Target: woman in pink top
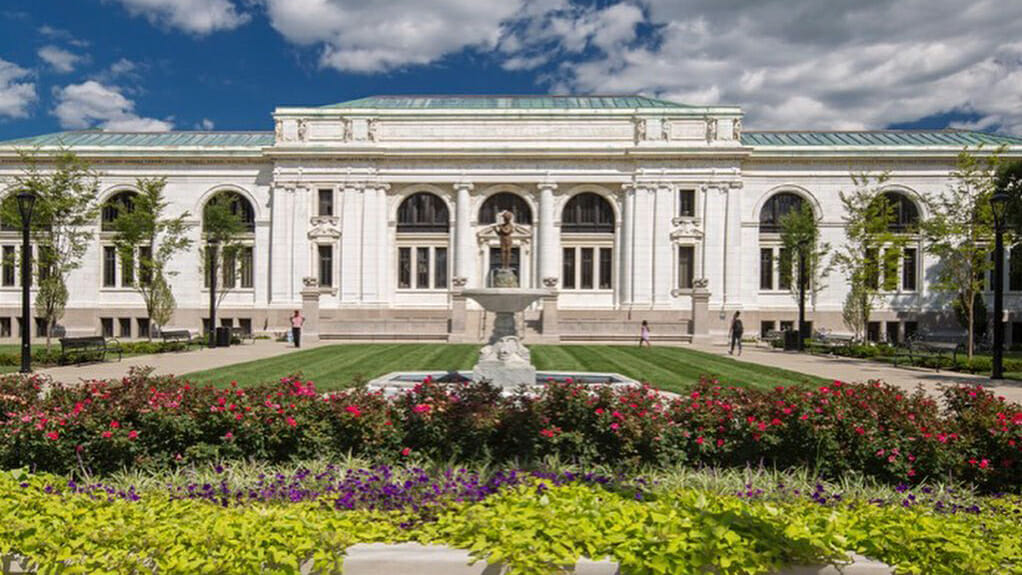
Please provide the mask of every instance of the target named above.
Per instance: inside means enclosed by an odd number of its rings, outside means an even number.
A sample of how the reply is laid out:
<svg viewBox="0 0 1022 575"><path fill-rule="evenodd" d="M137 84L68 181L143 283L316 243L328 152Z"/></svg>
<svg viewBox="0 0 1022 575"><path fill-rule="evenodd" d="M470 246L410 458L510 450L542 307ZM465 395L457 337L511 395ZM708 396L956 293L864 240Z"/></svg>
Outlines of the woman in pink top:
<svg viewBox="0 0 1022 575"><path fill-rule="evenodd" d="M292 339L296 348L300 347L301 328L304 323L304 319L299 310L295 310L291 320Z"/></svg>
<svg viewBox="0 0 1022 575"><path fill-rule="evenodd" d="M651 347L650 336L650 331L648 322L645 320L643 320L641 325L640 332L640 338L639 345L641 348L644 344L647 347Z"/></svg>

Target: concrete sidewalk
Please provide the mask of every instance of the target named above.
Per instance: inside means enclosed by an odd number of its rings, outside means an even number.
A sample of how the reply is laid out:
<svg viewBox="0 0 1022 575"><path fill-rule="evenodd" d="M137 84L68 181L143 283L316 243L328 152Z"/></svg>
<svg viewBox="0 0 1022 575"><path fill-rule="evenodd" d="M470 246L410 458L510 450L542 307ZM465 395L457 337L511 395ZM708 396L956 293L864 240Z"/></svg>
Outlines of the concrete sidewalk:
<svg viewBox="0 0 1022 575"><path fill-rule="evenodd" d="M298 351L292 344L270 340L255 340L254 343L237 345L226 348L194 348L189 351L171 352L125 358L121 361L112 361L84 364L80 366L71 365L41 369L39 372L50 376L56 381L67 383L95 379L118 379L126 375L131 367L149 366L154 368L157 374L181 374L222 367L233 364L267 358ZM302 349L312 348L322 344L303 344Z"/></svg>
<svg viewBox="0 0 1022 575"><path fill-rule="evenodd" d="M938 395L940 385L966 384L971 385L980 384L998 395L1003 395L1009 401L1022 403L1022 382L1007 380L1000 385L992 386L989 377L976 375L928 369L901 367L867 360L824 355L812 355L808 353L786 352L765 346L745 345L741 356L732 356L737 360L785 369L824 378L850 382L862 382L874 379L881 380L909 391L915 390L920 384L928 392ZM717 355L727 356L727 345L710 343L706 344L693 344L690 348Z"/></svg>

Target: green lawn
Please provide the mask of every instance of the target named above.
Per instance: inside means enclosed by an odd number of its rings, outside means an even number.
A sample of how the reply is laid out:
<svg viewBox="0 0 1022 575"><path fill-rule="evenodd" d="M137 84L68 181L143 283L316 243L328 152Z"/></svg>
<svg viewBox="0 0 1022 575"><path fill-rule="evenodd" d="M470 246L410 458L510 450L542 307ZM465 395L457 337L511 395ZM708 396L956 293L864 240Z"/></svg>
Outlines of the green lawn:
<svg viewBox="0 0 1022 575"><path fill-rule="evenodd" d="M299 372L307 379L314 381L319 389L329 390L349 387L356 378L370 379L392 371L470 369L477 359L478 346L445 344L346 344L315 348L272 358L237 364L217 369L186 374L189 380L227 386L233 380L244 386L275 381L281 377ZM826 383L822 379L781 369L762 366L683 348L662 348L641 349L637 347L603 346L537 346L530 346L533 362L539 370L575 371L604 371L617 372L668 390L682 390L698 382L701 376L717 377L722 383L756 387L768 387L801 383Z"/></svg>

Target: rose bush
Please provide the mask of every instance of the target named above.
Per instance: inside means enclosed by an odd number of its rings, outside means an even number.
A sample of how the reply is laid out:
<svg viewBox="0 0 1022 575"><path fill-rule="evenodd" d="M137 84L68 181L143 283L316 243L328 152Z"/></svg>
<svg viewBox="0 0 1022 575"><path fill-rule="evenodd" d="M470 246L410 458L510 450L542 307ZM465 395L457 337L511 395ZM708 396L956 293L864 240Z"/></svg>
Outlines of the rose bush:
<svg viewBox="0 0 1022 575"><path fill-rule="evenodd" d="M96 381L75 385L54 384L39 377L0 377L0 466L61 473L77 470L98 474L135 466L172 466L183 463L244 458L272 462L356 455L379 461L425 458L460 461L527 462L554 456L565 462L607 464L619 468L682 462L694 466L747 466L806 467L829 478L855 472L890 483L951 479L970 481L988 490L1017 490L1022 464L1022 409L977 386L945 389L946 409L921 391L909 393L879 382L759 390L721 386L705 380L684 396L666 399L649 387L590 388L572 383L551 383L538 393L505 396L488 384L440 384L427 380L405 394L391 398L360 388L320 395L313 383L290 376L273 385L252 388L196 386L179 379L134 372L120 381Z"/></svg>

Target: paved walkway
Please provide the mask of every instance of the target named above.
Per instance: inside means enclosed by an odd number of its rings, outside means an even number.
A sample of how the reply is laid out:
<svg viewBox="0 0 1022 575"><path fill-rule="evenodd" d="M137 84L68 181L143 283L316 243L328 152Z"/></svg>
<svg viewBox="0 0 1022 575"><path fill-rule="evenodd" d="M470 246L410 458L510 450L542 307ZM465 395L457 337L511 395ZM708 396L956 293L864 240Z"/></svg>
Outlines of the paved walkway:
<svg viewBox="0 0 1022 575"><path fill-rule="evenodd" d="M226 348L194 348L190 351L175 352L129 357L119 362L115 361L86 364L80 366L70 365L39 370L40 373L49 375L56 381L67 383L93 379L118 379L126 375L131 366L149 366L155 368L156 374L182 374L221 367L234 364L272 357L296 351L292 344L270 340L255 340L254 343L237 345ZM322 344L303 344L304 349Z"/></svg>
<svg viewBox="0 0 1022 575"><path fill-rule="evenodd" d="M952 372L899 367L868 360L782 351L764 346L746 345L741 356L735 358L748 362L781 368L829 379L858 382L877 379L907 390L914 390L920 385L929 392L939 394L938 385L969 384L981 384L1010 401L1022 403L1022 382L1008 380L1001 385L992 386L989 377ZM727 356L726 344L693 344L692 349Z"/></svg>

